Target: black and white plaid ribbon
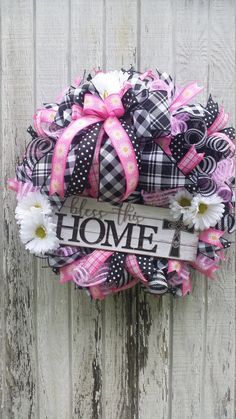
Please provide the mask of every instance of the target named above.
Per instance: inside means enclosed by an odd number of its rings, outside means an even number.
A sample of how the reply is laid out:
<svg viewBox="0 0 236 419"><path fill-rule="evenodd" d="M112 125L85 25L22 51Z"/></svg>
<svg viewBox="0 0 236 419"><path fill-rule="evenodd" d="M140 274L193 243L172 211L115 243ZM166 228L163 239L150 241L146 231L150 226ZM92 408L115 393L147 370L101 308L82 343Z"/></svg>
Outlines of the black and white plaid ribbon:
<svg viewBox="0 0 236 419"><path fill-rule="evenodd" d="M123 168L120 162L116 151L113 147L109 138L105 138L100 150L100 175L99 194L99 198L104 201L113 202L113 203L120 202L123 195L125 191L125 177ZM140 156L139 145L137 137L133 129L130 124L123 120L120 120L122 126L125 130L131 141L136 156L138 167L140 164Z"/></svg>
<svg viewBox="0 0 236 419"><path fill-rule="evenodd" d="M191 178L183 174L177 166L176 161L171 157L166 155L160 146L155 143L151 141L146 141L146 142L141 150L141 169L139 181L139 187L144 190L150 192L154 192L155 190L159 190L170 189L180 187L184 187L191 191L196 190L196 186Z"/></svg>

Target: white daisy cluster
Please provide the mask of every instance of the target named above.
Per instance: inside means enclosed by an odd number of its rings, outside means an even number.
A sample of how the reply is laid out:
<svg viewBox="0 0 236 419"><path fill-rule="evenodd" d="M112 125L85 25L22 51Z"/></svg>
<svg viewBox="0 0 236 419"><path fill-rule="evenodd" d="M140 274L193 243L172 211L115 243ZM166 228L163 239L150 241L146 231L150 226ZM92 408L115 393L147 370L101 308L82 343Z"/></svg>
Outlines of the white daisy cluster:
<svg viewBox="0 0 236 419"><path fill-rule="evenodd" d="M182 190L178 192L174 196L170 198L170 209L173 219L177 220L182 217L183 221L187 226L192 227L197 231L201 231L215 226L217 222L221 219L224 211L224 205L221 198L216 194L214 194L208 197L204 197L200 194L192 195L186 190Z"/></svg>
<svg viewBox="0 0 236 419"><path fill-rule="evenodd" d="M92 78L92 82L95 87L99 93L102 99L104 99L108 96L115 93L119 93L122 88L127 80L129 76L129 73L115 70L116 71L110 71L105 73L103 72L99 72Z"/></svg>
<svg viewBox="0 0 236 419"><path fill-rule="evenodd" d="M39 256L56 249L59 245L59 241L56 236L55 225L52 221L52 216L51 218L52 211L50 203L48 199L38 191L30 192L19 201L15 211L15 216L20 227L20 236L21 240L25 245L26 249L32 253Z"/></svg>

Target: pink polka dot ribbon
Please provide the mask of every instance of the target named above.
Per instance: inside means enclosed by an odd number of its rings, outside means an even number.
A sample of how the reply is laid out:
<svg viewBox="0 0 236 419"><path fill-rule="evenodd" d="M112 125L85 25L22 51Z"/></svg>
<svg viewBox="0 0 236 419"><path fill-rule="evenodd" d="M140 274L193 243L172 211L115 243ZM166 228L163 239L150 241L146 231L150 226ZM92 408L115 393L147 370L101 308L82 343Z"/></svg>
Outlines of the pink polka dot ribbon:
<svg viewBox="0 0 236 419"><path fill-rule="evenodd" d="M125 111L119 94L111 94L103 100L96 96L91 94L85 94L83 112L76 112L72 116L79 119L73 119L69 126L63 132L57 141L54 151L52 163L52 168L50 184L50 195L56 193L64 198L64 176L66 165L67 156L72 142L75 136L80 132L89 126L99 122L104 121L103 128L106 133L109 137L113 146L116 151L124 170L126 182L126 189L122 199L124 200L136 189L139 175L136 157L131 141L128 135L122 126L118 118L122 117Z"/></svg>

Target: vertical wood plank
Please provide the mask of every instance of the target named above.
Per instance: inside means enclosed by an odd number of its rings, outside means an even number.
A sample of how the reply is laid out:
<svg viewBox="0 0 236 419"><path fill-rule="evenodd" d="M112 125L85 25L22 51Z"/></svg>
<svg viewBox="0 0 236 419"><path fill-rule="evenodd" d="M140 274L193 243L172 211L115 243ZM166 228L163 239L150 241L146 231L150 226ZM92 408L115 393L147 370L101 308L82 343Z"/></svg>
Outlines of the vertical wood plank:
<svg viewBox="0 0 236 419"><path fill-rule="evenodd" d="M138 335L139 339L138 354L139 378L139 418L169 418L170 394L170 385L172 354L171 340L172 302L170 296L166 296L160 297L152 295L146 295L141 291L139 298L138 310L139 316L139 330ZM140 40L140 57L139 62L141 71L151 68L173 73L172 18L172 6L171 1L160 0L157 2L153 0L147 1L141 1L140 16L140 32L139 36Z"/></svg>
<svg viewBox="0 0 236 419"><path fill-rule="evenodd" d="M0 348L2 352L0 368L0 416L4 418L87 418L119 418L230 419L234 417L235 327L235 274L233 249L229 252L216 282L211 282L199 275L195 275L193 295L172 301L169 297L159 298L134 290L109 298L103 302L91 302L85 293L58 284L52 273L37 265L32 256L23 251L14 219L15 200L13 193L3 190L4 227L2 249L2 275L4 279L0 283ZM1 1L2 56L1 107L2 173L6 178L13 175L17 159L23 153L28 139L26 129L37 105L44 101L51 101L64 86L85 70L100 67L109 70L132 64L142 70L149 68L165 70L176 76L177 85L195 80L208 88L198 98L204 105L209 90L215 99L224 103L227 111L233 112L235 102L234 59L235 41L233 37L234 31L235 3L231 0L222 1L164 0L71 0L67 2L48 0Z"/></svg>
<svg viewBox="0 0 236 419"><path fill-rule="evenodd" d="M85 292L78 290L77 291L71 286L71 304L72 309L71 313L72 325L72 393L73 397L72 406L72 418L92 418L97 419L103 417L102 408L102 382L103 378L102 363L102 306L101 302L91 302ZM71 0L71 70L72 80L79 75L83 75L85 69L89 72L92 68L102 66L103 54L102 48L103 44L103 20L104 12L102 0Z"/></svg>
<svg viewBox="0 0 236 419"><path fill-rule="evenodd" d="M4 264L4 255L3 240L1 240L0 249L0 259L2 262L0 265L0 275L2 279L0 282L0 352L1 356L0 357L0 417L3 416L4 402L5 375L5 326L4 303L5 302L4 295L4 274L5 274L3 266ZM0 107L0 116L1 114L0 123L0 143L1 151L3 148L3 129L2 122L3 124L2 111L2 96L3 92L2 79L2 72L0 72L0 90L1 94ZM4 215L2 210L0 214L1 230L0 234L3 239L5 231L4 224ZM4 163L3 156L1 156L0 163L0 168L2 180L4 177ZM0 5L0 37L2 40L2 32L3 12ZM2 43L0 49L0 68L3 69L2 50ZM0 199L3 204L3 188L0 188Z"/></svg>
<svg viewBox="0 0 236 419"><path fill-rule="evenodd" d="M190 418L197 419L201 417L202 389L202 377L204 365L204 359L206 308L206 278L198 274L193 274L193 294L182 299L175 299L173 306L173 355L172 388L173 399L171 411L174 418L177 419ZM201 2L185 1L179 0L174 3L175 29L174 39L175 45L175 72L177 85L183 85L196 80L200 86L206 86L203 94L197 96L193 101L205 104L207 99L208 61L208 2Z"/></svg>
<svg viewBox="0 0 236 419"><path fill-rule="evenodd" d="M136 303L137 299L136 290L130 290L108 298L104 303L103 326L104 331L103 340L103 369L104 373L103 384L103 410L104 418L138 418L138 402L137 393L138 389L137 350L137 322ZM136 0L129 1L129 4L124 0L117 2L110 0L106 0L106 22L105 29L104 66L105 70L114 70L123 67L128 69L132 65L137 68L137 4Z"/></svg>
<svg viewBox="0 0 236 419"><path fill-rule="evenodd" d="M102 68L103 64L103 54L104 32L104 20L105 12L103 0L71 0L71 45L69 62L71 62L71 80L73 81L78 75L82 76L85 69L88 73L95 68Z"/></svg>
<svg viewBox="0 0 236 419"><path fill-rule="evenodd" d="M43 261L38 264L37 283L37 344L39 371L39 415L40 419L48 418L63 419L71 416L71 374L70 355L71 340L69 319L70 303L68 285L64 286L59 284L57 278L47 266L47 261ZM58 0L56 6L54 0L38 0L36 4L36 41L35 45L36 67L36 108L41 107L43 103L55 101L57 96L68 84L69 79L68 70L69 24L69 2Z"/></svg>
<svg viewBox="0 0 236 419"><path fill-rule="evenodd" d="M18 238L18 231L14 218L15 198L11 192L4 190L3 210L5 219L3 239L4 252L3 273L4 289L3 287L4 300L1 309L4 315L5 324L4 337L4 352L5 370L3 376L4 383L3 418L31 418L37 416L37 406L36 383L37 373L35 343L36 326L35 309L35 288L34 259L23 250ZM13 1L1 1L2 23L2 111L2 144L3 172L5 180L13 176L18 157L21 158L25 147L26 130L29 119L33 111L34 96L33 75L34 64L33 45L33 9L31 0L22 0L21 2Z"/></svg>
<svg viewBox="0 0 236 419"><path fill-rule="evenodd" d="M227 253L227 261L223 262L216 281L208 281L208 288L206 312L206 338L203 383L204 381L204 396L202 402L202 410L201 415L207 417L231 418L235 417L234 402L235 350L235 250L233 247ZM209 89L212 93L214 98L225 106L226 111L231 113L231 123L234 124L235 120L235 9L235 2L230 0L223 3L220 0L210 1L209 12L209 45L208 49L209 71Z"/></svg>
<svg viewBox="0 0 236 419"><path fill-rule="evenodd" d="M139 34L140 48L138 53L140 64L140 70L144 71L150 68L154 71L157 68L162 71L173 73L174 68L173 67L175 61L173 48L174 26L175 17L173 13L173 9L171 0L149 0L148 2L145 0L140 0L140 10L139 17L140 29Z"/></svg>
<svg viewBox="0 0 236 419"><path fill-rule="evenodd" d="M130 0L128 4L126 0L122 0L117 3L111 0L106 0L106 12L105 55L106 71L123 68L127 69L132 65L136 66L137 62L137 0Z"/></svg>

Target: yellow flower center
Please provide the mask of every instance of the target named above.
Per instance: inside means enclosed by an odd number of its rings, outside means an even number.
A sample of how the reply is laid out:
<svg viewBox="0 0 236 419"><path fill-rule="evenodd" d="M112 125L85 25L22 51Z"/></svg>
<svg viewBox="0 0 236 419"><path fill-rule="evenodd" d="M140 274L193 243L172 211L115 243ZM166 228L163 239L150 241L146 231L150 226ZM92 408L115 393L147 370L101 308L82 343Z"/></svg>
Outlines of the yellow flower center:
<svg viewBox="0 0 236 419"><path fill-rule="evenodd" d="M36 203L32 206L35 208L41 208L41 204L40 203Z"/></svg>
<svg viewBox="0 0 236 419"><path fill-rule="evenodd" d="M43 226L40 226L35 230L35 234L38 238L43 239L46 237L46 231L44 227Z"/></svg>
<svg viewBox="0 0 236 419"><path fill-rule="evenodd" d="M204 204L205 203L200 203L199 206L198 212L201 214L203 214L207 211L208 205Z"/></svg>
<svg viewBox="0 0 236 419"><path fill-rule="evenodd" d="M191 200L185 197L182 197L179 202L180 206L185 207L187 207L191 205Z"/></svg>
<svg viewBox="0 0 236 419"><path fill-rule="evenodd" d="M104 100L107 96L108 98L108 91L106 90L104 90L103 96Z"/></svg>

